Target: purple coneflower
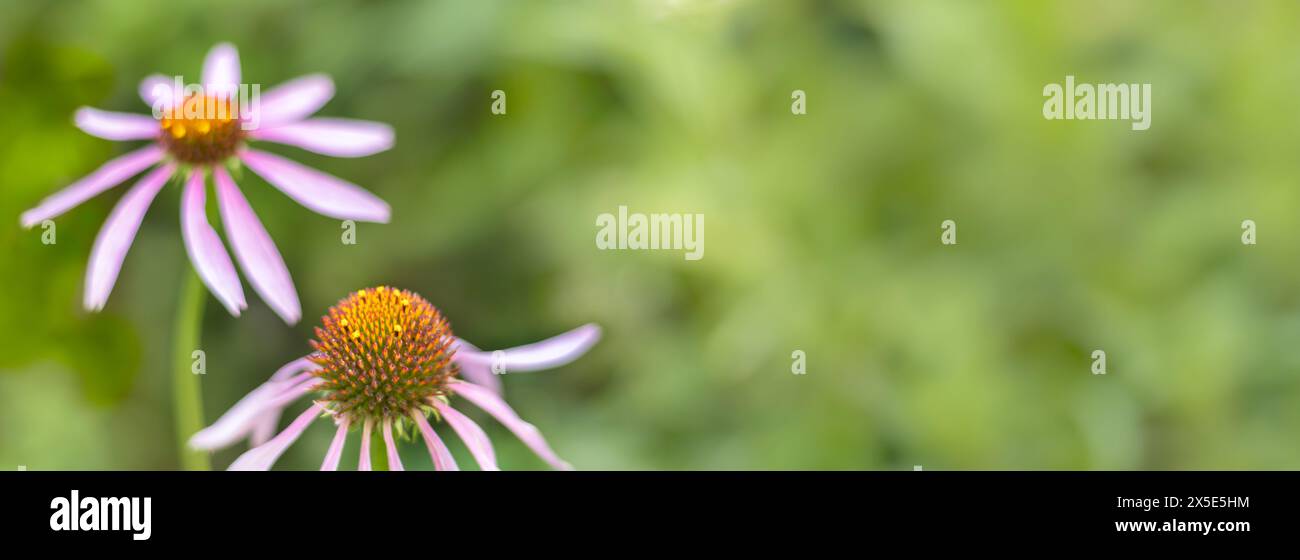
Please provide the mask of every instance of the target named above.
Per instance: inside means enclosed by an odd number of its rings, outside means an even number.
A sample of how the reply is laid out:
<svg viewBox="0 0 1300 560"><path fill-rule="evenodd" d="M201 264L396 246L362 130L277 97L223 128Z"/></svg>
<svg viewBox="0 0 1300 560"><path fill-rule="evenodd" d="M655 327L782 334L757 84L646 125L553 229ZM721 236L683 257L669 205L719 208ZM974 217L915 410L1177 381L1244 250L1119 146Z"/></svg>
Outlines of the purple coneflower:
<svg viewBox="0 0 1300 560"><path fill-rule="evenodd" d="M443 419L464 442L482 470L498 470L492 445L482 429L450 403L459 396L496 418L553 468L567 470L572 468L552 451L536 427L521 419L487 382L493 377L492 365L500 371L528 371L561 366L586 352L600 337L600 327L589 324L541 342L504 351L482 352L454 336L446 319L431 303L413 292L382 287L354 292L330 309L315 332L312 354L288 364L238 402L218 420L192 437L189 445L202 451L227 447L248 436L255 446L231 463L230 470L266 470L319 417L330 417L338 428L320 469L336 471L350 428L361 428L359 470L370 470L370 446L372 430L382 430L390 470L402 470L393 435L420 432L437 470L457 470L457 464L426 418ZM277 435L271 437L283 407L308 394L317 395L310 406Z"/></svg>
<svg viewBox="0 0 1300 560"><path fill-rule="evenodd" d="M242 78L237 50L227 43L215 46L205 58L200 94L176 88L176 82L160 75L148 76L139 87L146 104L163 109L164 118L80 108L75 114L76 125L89 134L116 141L149 140L150 144L113 160L22 214L21 223L28 228L56 216L152 167L120 200L97 235L87 271L84 304L91 311L103 309L147 208L171 176L185 177L181 201L182 233L190 259L203 283L235 317L247 306L233 262L206 216L206 174L213 174L217 201L227 237L240 265L255 291L290 325L300 320L301 308L292 279L277 248L225 168L241 163L303 206L332 218L383 223L389 220L390 208L384 201L356 185L272 154L248 148L250 141L260 140L289 145L332 156L359 157L389 149L393 142L393 129L384 123L332 118L309 118L334 95L332 79L322 74L304 76L270 90L241 111L235 94Z"/></svg>

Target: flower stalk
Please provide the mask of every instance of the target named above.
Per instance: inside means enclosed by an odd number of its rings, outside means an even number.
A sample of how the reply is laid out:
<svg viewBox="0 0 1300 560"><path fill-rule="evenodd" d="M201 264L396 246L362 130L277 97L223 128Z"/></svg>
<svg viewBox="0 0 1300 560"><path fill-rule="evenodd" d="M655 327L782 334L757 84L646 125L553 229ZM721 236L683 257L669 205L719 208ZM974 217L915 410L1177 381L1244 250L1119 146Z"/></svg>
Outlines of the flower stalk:
<svg viewBox="0 0 1300 560"><path fill-rule="evenodd" d="M200 375L194 371L195 352L199 350L199 343L205 298L205 291L200 279L192 270L186 270L184 283L181 289L173 330L173 392L174 414L180 465L183 470L202 471L211 470L208 452L194 449L188 445L189 437L204 427Z"/></svg>
<svg viewBox="0 0 1300 560"><path fill-rule="evenodd" d="M373 471L386 471L390 470L387 457L386 446L380 428L372 429L370 450L371 462Z"/></svg>

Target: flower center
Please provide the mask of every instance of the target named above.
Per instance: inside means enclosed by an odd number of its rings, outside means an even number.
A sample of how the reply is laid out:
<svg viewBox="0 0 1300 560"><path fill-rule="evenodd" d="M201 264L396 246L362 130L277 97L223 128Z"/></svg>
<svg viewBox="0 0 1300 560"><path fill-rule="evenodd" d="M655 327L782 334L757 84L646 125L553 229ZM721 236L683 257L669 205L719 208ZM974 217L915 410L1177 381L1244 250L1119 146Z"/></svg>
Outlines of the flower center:
<svg viewBox="0 0 1300 560"><path fill-rule="evenodd" d="M218 163L234 155L244 137L244 132L241 127L238 104L234 97L220 98L211 96L191 95L160 121L162 132L159 138L170 154L181 162L198 165Z"/></svg>
<svg viewBox="0 0 1300 560"><path fill-rule="evenodd" d="M327 395L321 400L336 414L347 414L353 419L400 419L428 404L430 398L443 395L447 384L457 372L452 363L454 337L447 321L433 305L416 293L381 286L351 294L329 309L310 344L316 351L310 359L320 367L315 373L323 382L316 388Z"/></svg>

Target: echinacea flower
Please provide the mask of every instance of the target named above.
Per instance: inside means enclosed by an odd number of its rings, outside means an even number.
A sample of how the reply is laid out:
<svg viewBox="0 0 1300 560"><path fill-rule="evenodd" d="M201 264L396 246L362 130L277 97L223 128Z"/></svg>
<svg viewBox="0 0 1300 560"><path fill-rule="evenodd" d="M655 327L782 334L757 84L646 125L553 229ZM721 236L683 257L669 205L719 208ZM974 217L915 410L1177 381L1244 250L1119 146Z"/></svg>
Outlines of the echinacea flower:
<svg viewBox="0 0 1300 560"><path fill-rule="evenodd" d="M370 446L372 430L382 430L390 470L402 470L393 434L421 434L437 470L457 470L456 462L427 419L444 420L463 441L482 470L498 470L493 446L482 429L452 403L457 397L475 405L506 426L533 451L554 468L568 471L572 467L557 456L536 428L519 417L497 392L483 384L494 372L539 370L566 364L586 352L600 337L600 328L590 323L547 340L510 350L482 352L454 336L446 319L431 303L411 291L382 287L354 292L329 309L315 333L312 354L289 363L238 402L218 420L192 437L189 444L196 449L211 450L226 447L248 437L254 446L231 463L230 470L267 470L316 418L331 418L337 430L320 469L336 471L350 429L361 429L359 470L370 470ZM314 395L313 403L281 432L271 437L282 410L290 403L306 395Z"/></svg>
<svg viewBox="0 0 1300 560"><path fill-rule="evenodd" d="M75 114L76 125L89 134L115 141L149 141L148 145L116 158L22 214L21 223L26 229L56 216L152 167L120 200L100 230L92 250L85 283L84 306L94 312L104 307L121 267L149 205L171 176L184 177L181 199L181 231L189 257L202 282L235 317L247 306L241 284L231 259L206 214L206 175L211 173L225 234L243 271L257 293L287 324L297 323L302 312L293 281L276 246L225 167L242 164L306 208L336 219L386 223L391 212L387 203L357 185L269 153L249 148L250 141L276 142L331 156L360 157L387 150L393 144L393 128L383 123L333 118L309 118L334 95L333 82L328 76L318 74L298 78L266 92L257 102L240 106L235 92L240 89L241 65L235 47L220 43L206 55L200 86L176 88L180 81L153 74L140 84L140 94L161 118L81 107Z"/></svg>

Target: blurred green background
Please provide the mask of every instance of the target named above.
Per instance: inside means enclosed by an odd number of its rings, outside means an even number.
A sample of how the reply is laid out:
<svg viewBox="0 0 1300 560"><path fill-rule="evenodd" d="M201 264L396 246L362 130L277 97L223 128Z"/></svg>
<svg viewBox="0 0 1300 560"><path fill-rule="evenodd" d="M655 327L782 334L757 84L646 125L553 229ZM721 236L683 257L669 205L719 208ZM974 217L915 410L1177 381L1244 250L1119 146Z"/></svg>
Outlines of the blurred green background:
<svg viewBox="0 0 1300 560"><path fill-rule="evenodd" d="M316 317L351 290L383 283L415 290L443 309L458 334L486 349L529 343L590 321L603 325L606 336L589 355L560 370L506 376L508 400L578 469L1010 469L1300 469L1300 265L1300 165L1295 98L1300 89L1300 4L1290 1L696 1L114 2L36 2L0 1L0 251L0 467L11 469L176 469L168 364L172 316L187 261L178 230L178 192L169 188L154 202L104 312L89 315L79 305L91 243L122 187L58 217L57 246L18 226L20 212L133 146L89 137L70 121L78 105L147 114L135 89L152 72L196 77L205 51L221 40L240 47L244 79L267 87L313 71L332 74L339 92L320 114L392 122L398 133L394 150L362 159L335 159L281 146L261 146L360 184L393 204L391 225L360 224L357 246L340 244L340 224L301 207L250 173L240 183L284 255L302 299L305 320L288 329L247 286L249 310L237 320L209 298L202 340L209 372L202 380L209 421L306 348ZM1153 83L1152 128L1136 133L1123 121L1045 121L1040 91L1068 74L1088 82ZM705 213L705 257L692 263L677 252L597 251L594 218L621 205L635 212ZM493 438L504 469L545 467L502 427L468 406ZM317 469L333 430L317 422L276 468ZM424 445L410 442L402 450L407 467L428 467ZM958 223L958 245L939 244L940 222ZM1258 222L1258 246L1239 242L1244 218ZM791 115L791 91L807 91L808 115ZM489 114L494 89L508 94L508 115ZM1094 349L1107 351L1107 376L1089 373ZM791 375L792 351L807 352L807 375ZM446 438L463 465L473 464L456 437ZM243 447L214 456L223 468ZM342 466L355 466L355 437Z"/></svg>

